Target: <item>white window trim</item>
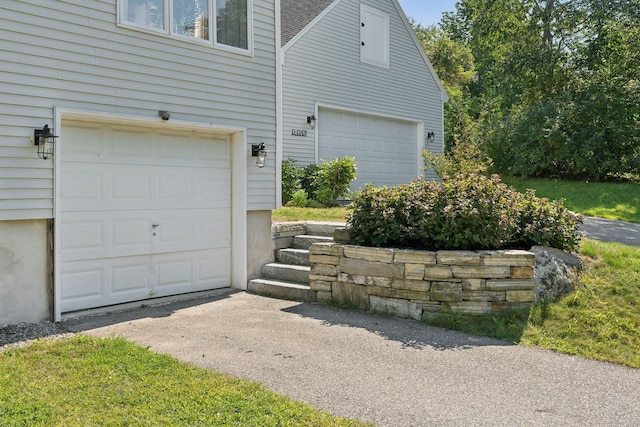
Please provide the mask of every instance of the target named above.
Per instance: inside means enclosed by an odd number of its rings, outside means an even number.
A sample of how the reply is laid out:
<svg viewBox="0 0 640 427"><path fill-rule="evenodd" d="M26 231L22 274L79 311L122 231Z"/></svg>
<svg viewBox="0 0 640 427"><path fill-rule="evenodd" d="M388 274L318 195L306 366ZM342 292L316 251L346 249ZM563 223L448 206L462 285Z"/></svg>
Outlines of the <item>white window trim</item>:
<svg viewBox="0 0 640 427"><path fill-rule="evenodd" d="M389 14L378 9L369 6L361 2L360 7L360 23L364 23L364 18L365 12L381 17L385 19L385 30L386 43L384 56L386 60L382 61L372 60L372 59L363 57L363 51L361 47L360 52L360 62L388 69L390 68L390 19ZM362 28L360 37L362 43Z"/></svg>
<svg viewBox="0 0 640 427"><path fill-rule="evenodd" d="M254 52L254 13L253 0L247 0L247 49L241 48L220 43L216 41L217 31L217 19L216 15L217 11L216 0L209 0L209 22L214 23L209 27L210 37L209 41L187 36L173 32L172 27L172 13L171 0L164 0L163 3L165 12L164 21L164 30L151 27L140 26L130 22L125 19L124 12L123 0L117 0L117 26L146 33L197 44L203 46L212 46L218 49L230 52L244 55L253 56Z"/></svg>

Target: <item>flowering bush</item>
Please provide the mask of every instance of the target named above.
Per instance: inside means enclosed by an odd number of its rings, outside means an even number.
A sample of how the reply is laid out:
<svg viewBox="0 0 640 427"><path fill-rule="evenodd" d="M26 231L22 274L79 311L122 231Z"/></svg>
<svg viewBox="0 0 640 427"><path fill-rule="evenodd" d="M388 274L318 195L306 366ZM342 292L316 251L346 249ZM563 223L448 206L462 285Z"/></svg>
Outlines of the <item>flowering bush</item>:
<svg viewBox="0 0 640 427"><path fill-rule="evenodd" d="M378 188L368 187L356 194L347 220L351 227L353 242L362 245L380 247L400 247L420 249L483 249L528 248L536 244L551 246L567 250L575 249L579 239L577 231L582 219L566 209L561 201L550 202L546 199L536 198L533 192L522 194L501 182L497 174L489 178L482 175L468 174L445 179L440 183L421 180L391 188Z"/></svg>

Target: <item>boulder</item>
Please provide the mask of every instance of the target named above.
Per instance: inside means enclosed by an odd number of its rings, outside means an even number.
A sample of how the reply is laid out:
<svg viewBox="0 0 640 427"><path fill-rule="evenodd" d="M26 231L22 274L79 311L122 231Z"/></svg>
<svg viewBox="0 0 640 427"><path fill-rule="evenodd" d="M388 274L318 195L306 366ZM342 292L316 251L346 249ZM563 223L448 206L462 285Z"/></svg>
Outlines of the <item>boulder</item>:
<svg viewBox="0 0 640 427"><path fill-rule="evenodd" d="M535 283L534 292L537 301L553 302L572 292L576 286L578 278L578 273L583 267L583 262L578 256L555 248L539 246L535 246L530 249L536 256L536 264L534 268L535 272L534 279Z"/></svg>

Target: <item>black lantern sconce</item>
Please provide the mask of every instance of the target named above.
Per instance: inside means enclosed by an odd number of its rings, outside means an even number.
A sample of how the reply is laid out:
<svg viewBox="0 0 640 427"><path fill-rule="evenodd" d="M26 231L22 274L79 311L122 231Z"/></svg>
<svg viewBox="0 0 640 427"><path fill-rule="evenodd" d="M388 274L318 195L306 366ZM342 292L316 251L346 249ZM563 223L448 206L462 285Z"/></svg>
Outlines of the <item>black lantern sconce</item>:
<svg viewBox="0 0 640 427"><path fill-rule="evenodd" d="M306 117L306 122L312 130L313 129L315 128L316 119L317 120L314 114L311 115Z"/></svg>
<svg viewBox="0 0 640 427"><path fill-rule="evenodd" d="M428 132L426 136L427 136L427 140L432 143L435 141L435 133L433 131L429 131L431 132Z"/></svg>
<svg viewBox="0 0 640 427"><path fill-rule="evenodd" d="M264 142L257 144L252 144L251 149L251 153L252 157L256 157L256 165L260 168L264 168L268 151L266 149Z"/></svg>
<svg viewBox="0 0 640 427"><path fill-rule="evenodd" d="M34 144L38 146L37 154L40 158L46 160L52 158L54 154L54 148L55 138L58 138L58 136L54 135L46 123L42 129L34 129L34 139L33 137Z"/></svg>

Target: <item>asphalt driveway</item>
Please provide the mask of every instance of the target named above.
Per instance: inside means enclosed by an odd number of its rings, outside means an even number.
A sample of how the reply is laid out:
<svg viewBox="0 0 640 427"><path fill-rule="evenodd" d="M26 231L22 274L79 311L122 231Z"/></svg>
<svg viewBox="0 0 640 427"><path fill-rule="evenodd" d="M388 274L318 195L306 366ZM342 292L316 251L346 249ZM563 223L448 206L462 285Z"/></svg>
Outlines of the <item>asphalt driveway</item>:
<svg viewBox="0 0 640 427"><path fill-rule="evenodd" d="M337 415L374 422L381 426L501 426L556 426L640 426L640 371L473 336L427 326L417 322L311 304L272 299L240 292L229 292L213 297L65 321L62 326L72 330L103 336L122 336L154 350L200 366L260 382L271 390Z"/></svg>
<svg viewBox="0 0 640 427"><path fill-rule="evenodd" d="M640 246L640 224L605 219L592 217L585 217L581 230L587 237L607 242L615 242L633 246Z"/></svg>

